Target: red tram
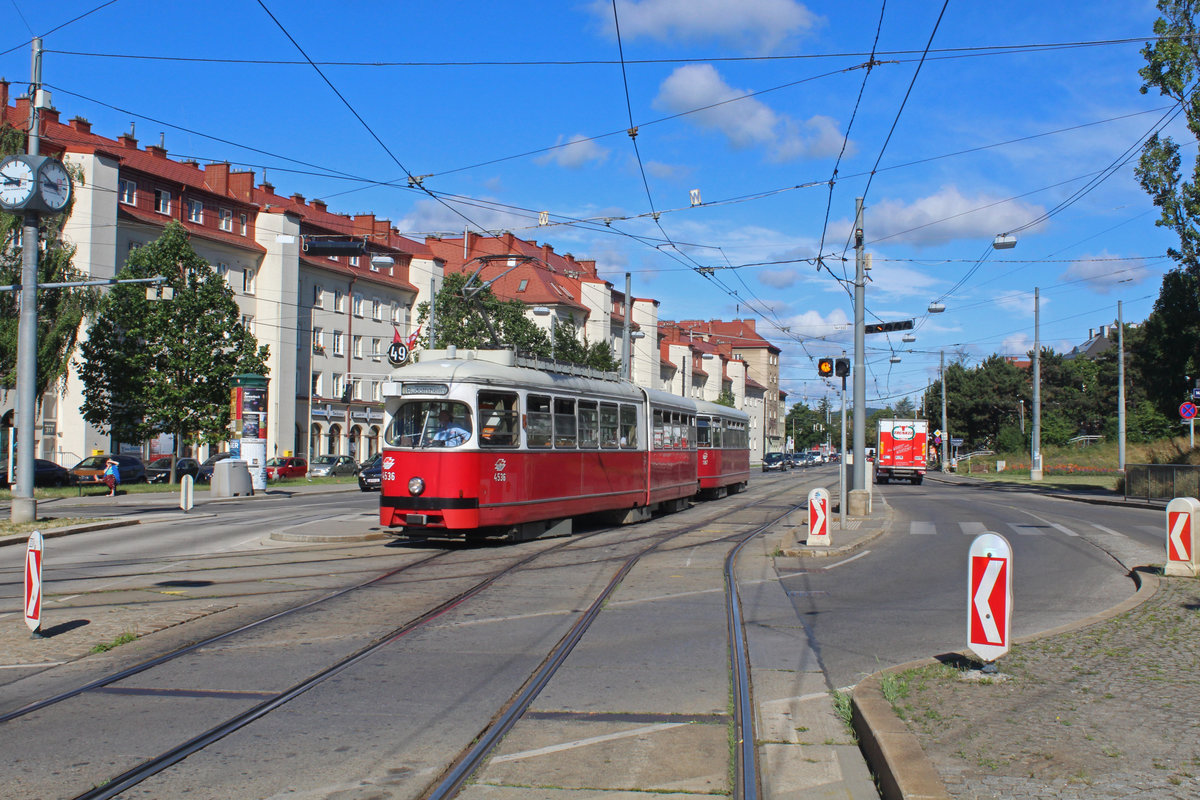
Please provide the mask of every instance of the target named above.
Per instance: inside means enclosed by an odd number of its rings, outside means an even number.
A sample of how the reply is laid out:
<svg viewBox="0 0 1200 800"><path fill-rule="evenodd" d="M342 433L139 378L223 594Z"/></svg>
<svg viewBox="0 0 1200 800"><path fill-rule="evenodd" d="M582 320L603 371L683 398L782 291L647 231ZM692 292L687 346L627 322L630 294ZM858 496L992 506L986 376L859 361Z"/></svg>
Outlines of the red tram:
<svg viewBox="0 0 1200 800"><path fill-rule="evenodd" d="M655 512L680 510L700 491L718 497L744 489L749 478L748 415L738 410L643 388L597 371L518 358L512 351L424 351L420 363L396 369L383 387L386 413L380 508L381 524L413 537L502 536L514 540L570 532L573 516L610 511L619 522L639 522Z"/></svg>

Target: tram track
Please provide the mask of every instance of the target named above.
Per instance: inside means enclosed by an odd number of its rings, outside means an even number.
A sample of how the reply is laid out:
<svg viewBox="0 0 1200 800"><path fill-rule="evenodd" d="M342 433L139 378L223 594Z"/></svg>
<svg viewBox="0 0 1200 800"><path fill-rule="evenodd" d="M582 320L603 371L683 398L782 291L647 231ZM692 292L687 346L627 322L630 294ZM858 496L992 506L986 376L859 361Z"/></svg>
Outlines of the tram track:
<svg viewBox="0 0 1200 800"><path fill-rule="evenodd" d="M469 587L334 662L275 693L271 697L104 781L101 785L76 796L82 798L113 797L166 770L230 734L260 720L314 688L472 600L507 575L523 569L537 569L537 560L571 549L614 548L614 544L604 544L602 538L620 530L636 534L623 542L626 548L633 542L639 551L624 559L606 586L529 679L524 688L527 700L519 693L504 707L514 723L558 668L622 580L641 558L713 519L734 514L758 504L750 499L735 506L713 507L712 512L655 533L643 528L604 528L553 542L502 567L483 574ZM0 723L6 723L148 671L261 626L371 586L444 558L450 551L443 551L253 622L21 708L0 717ZM706 543L744 540L786 517L790 509L747 532L731 533ZM747 775L751 786L756 785L752 761L749 769L738 768L738 775ZM614 553L597 550L595 561L617 560ZM506 729L501 725L493 736L483 736L494 745ZM476 765L462 770L463 781L474 771ZM744 652L744 644L731 644L732 650ZM744 673L734 683L746 684ZM442 793L429 797L450 797L454 794ZM506 548L497 548L497 553L513 552ZM465 756L455 763L468 764ZM754 797L753 793L742 793L737 796ZM482 750L481 760L491 747ZM752 729L748 738L753 743Z"/></svg>

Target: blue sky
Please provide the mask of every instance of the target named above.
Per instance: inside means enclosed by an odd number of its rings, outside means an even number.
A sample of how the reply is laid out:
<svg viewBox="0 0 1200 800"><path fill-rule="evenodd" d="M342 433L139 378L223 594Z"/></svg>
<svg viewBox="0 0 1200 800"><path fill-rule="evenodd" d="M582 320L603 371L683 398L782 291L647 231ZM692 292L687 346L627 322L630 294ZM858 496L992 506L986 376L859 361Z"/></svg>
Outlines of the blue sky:
<svg viewBox="0 0 1200 800"><path fill-rule="evenodd" d="M265 174L281 193L325 199L333 212L377 214L419 240L426 232L507 231L598 262L600 272L620 288L631 271L635 295L659 299L662 319L756 318L759 332L784 350L781 381L791 401L814 400L833 390L816 377L815 358L851 350L853 250L848 248L856 197L865 196L864 241L873 261L866 298L869 321L916 319L915 343L878 335L867 337L868 399L873 406L920 392L936 374L939 354L973 364L993 353L1024 355L1033 341L1033 288L1041 289L1041 341L1061 352L1085 341L1089 329L1115 321L1118 300L1128 323L1145 319L1157 294L1171 236L1154 225L1157 214L1133 177L1132 148L1170 112L1164 97L1139 93L1140 42L1122 42L1150 35L1157 11L1145 0L966 2L808 3L791 0L620 0L613 2L260 2L187 4L142 0L13 0L1 6L0 72L18 93L29 80L29 37L44 34L43 79L64 119L82 115L102 135L115 137L134 124L142 144L164 141L171 157L230 162ZM1017 230L1015 249L991 250L994 235ZM440 201L408 184L415 175ZM1176 119L1165 130L1189 140ZM944 314L925 313L934 300L946 305Z"/></svg>

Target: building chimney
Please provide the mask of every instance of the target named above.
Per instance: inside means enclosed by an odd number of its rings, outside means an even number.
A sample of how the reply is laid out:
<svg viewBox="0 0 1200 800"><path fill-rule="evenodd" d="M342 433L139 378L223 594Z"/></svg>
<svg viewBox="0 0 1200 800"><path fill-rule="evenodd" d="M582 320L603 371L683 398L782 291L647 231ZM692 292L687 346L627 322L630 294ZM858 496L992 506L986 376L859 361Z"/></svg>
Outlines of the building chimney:
<svg viewBox="0 0 1200 800"><path fill-rule="evenodd" d="M213 163L209 164L204 167L204 174L205 182L209 189L218 194L225 195L229 194L230 185L230 166L228 162L222 163Z"/></svg>
<svg viewBox="0 0 1200 800"><path fill-rule="evenodd" d="M235 197L246 202L251 202L253 194L255 176L253 171L243 171L239 172L231 172L228 176L229 183L228 184L229 192Z"/></svg>
<svg viewBox="0 0 1200 800"><path fill-rule="evenodd" d="M124 148L138 150L138 140L130 133L122 134L118 137L118 141Z"/></svg>
<svg viewBox="0 0 1200 800"><path fill-rule="evenodd" d="M302 194L298 193L294 193L289 197L292 201L299 205L305 205L305 198Z"/></svg>
<svg viewBox="0 0 1200 800"><path fill-rule="evenodd" d="M327 212L327 205L325 201L318 199L313 199L311 202L311 207L321 212Z"/></svg>
<svg viewBox="0 0 1200 800"><path fill-rule="evenodd" d="M91 132L91 126L90 122L83 118L79 117L74 117L69 122L70 126L75 130L81 133L90 134ZM0 100L3 100L3 93L0 91Z"/></svg>

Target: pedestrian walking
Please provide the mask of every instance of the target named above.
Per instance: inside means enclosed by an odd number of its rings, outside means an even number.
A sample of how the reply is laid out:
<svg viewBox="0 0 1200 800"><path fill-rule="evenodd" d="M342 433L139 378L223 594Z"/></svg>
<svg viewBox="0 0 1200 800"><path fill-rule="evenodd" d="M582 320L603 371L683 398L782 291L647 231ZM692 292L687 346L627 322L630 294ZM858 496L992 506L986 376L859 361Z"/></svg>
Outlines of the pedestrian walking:
<svg viewBox="0 0 1200 800"><path fill-rule="evenodd" d="M105 484L109 489L108 496L115 496L115 486L120 482L119 473L119 463L111 458L106 460L106 467L103 473L103 480Z"/></svg>

